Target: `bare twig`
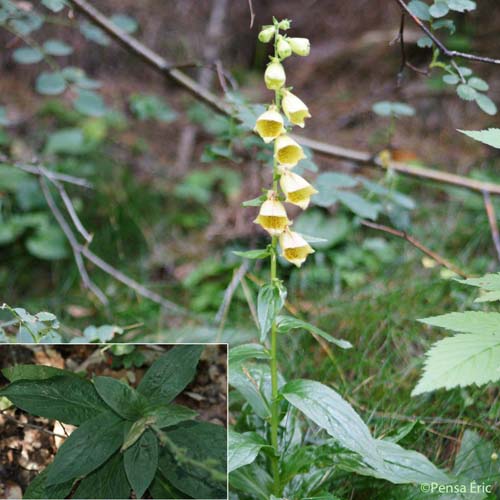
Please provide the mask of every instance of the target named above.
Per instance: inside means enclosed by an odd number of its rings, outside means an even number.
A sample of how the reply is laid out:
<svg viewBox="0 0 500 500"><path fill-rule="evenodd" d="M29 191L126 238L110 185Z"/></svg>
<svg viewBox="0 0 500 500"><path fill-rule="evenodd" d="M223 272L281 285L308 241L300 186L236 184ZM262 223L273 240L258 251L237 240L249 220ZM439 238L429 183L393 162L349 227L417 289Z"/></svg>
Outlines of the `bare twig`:
<svg viewBox="0 0 500 500"><path fill-rule="evenodd" d="M500 59L496 59L453 50L449 50L432 32L418 17L413 14L404 0L395 0L399 5L400 7L413 21L434 43L444 55L450 58L462 58L477 62L500 65Z"/></svg>
<svg viewBox="0 0 500 500"><path fill-rule="evenodd" d="M129 52L137 56L150 66L190 92L194 97L203 102L216 111L233 117L234 111L232 106L202 86L184 73L177 69L172 69L171 65L162 57L142 44L136 39L125 33L108 20L108 18L101 13L85 0L67 0L72 5L116 40ZM495 183L483 182L457 175L428 168L415 166L399 162L391 161L388 166L392 170L408 176L432 180L457 186L480 192L487 191L491 194L500 195L500 185ZM317 153L326 156L343 159L366 165L386 168L368 152L355 150L299 136L292 136L303 145Z"/></svg>
<svg viewBox="0 0 500 500"><path fill-rule="evenodd" d="M417 67L410 63L407 58L405 42L404 38L405 20L405 13L403 12L401 16L400 27L398 35L396 40L399 40L401 53L401 62L399 71L397 77L397 86L400 87L404 74L405 66L416 72L420 74L427 75L428 71Z"/></svg>
<svg viewBox="0 0 500 500"><path fill-rule="evenodd" d="M234 274L228 286L225 291L224 295L223 300L219 308L215 317L215 322L221 324L221 327L223 327L223 323L226 317L234 294L240 282L245 275L248 270L248 260L245 260Z"/></svg>
<svg viewBox="0 0 500 500"><path fill-rule="evenodd" d="M422 252L443 266L447 268L456 274L467 279L467 274L448 260L419 242L417 239L404 232L391 227L371 222L366 220L362 220L361 224L367 227L388 233L403 239L407 241Z"/></svg>
<svg viewBox="0 0 500 500"><path fill-rule="evenodd" d="M483 192L483 197L486 211L491 232L492 238L499 261L500 261L500 235L495 211L489 192Z"/></svg>
<svg viewBox="0 0 500 500"><path fill-rule="evenodd" d="M253 26L255 18L255 14L252 0L248 0L250 15L250 29L254 27Z"/></svg>
<svg viewBox="0 0 500 500"><path fill-rule="evenodd" d="M103 305L108 305L109 302L106 296L94 282L90 278L84 264L81 249L82 249L69 225L59 209L49 189L44 176L43 175L38 179L47 204L71 246L75 261L82 280L83 286L91 291ZM43 174L42 170L39 171Z"/></svg>
<svg viewBox="0 0 500 500"><path fill-rule="evenodd" d="M91 189L94 185L85 179L52 171L46 168L44 173L42 174L39 169L39 165L32 165L13 162L6 156L0 154L0 161L7 163L11 166L31 174L39 176L43 175L52 181L57 181Z"/></svg>
<svg viewBox="0 0 500 500"><path fill-rule="evenodd" d="M87 246L83 246L79 244L72 230L59 209L47 185L45 178L42 174L39 180L46 201L50 209L69 242L84 286L93 292L102 303L106 305L110 302L102 291L92 282L85 267L82 256L102 270L140 295L176 313L186 315L191 314L187 310L170 301L153 291L147 288L104 261L90 250Z"/></svg>

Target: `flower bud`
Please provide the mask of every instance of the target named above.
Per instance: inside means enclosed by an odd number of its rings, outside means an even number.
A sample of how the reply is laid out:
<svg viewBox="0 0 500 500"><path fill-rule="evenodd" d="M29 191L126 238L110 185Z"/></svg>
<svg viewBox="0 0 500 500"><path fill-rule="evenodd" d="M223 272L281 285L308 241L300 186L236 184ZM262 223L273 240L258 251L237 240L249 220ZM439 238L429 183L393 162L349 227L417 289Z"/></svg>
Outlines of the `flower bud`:
<svg viewBox="0 0 500 500"><path fill-rule="evenodd" d="M282 257L298 267L300 267L306 259L308 255L314 253L314 251L306 241L299 233L291 231L287 228L280 236L280 245L282 252Z"/></svg>
<svg viewBox="0 0 500 500"><path fill-rule="evenodd" d="M314 194L318 192L315 188L302 177L292 172L287 169L283 169L280 181L281 188L286 197L286 201L290 203L298 206L304 210L307 208L310 202L310 197Z"/></svg>
<svg viewBox="0 0 500 500"><path fill-rule="evenodd" d="M294 53L300 56L308 56L310 52L310 43L309 39L305 38L288 38L288 42L293 52Z"/></svg>
<svg viewBox="0 0 500 500"><path fill-rule="evenodd" d="M283 66L278 60L274 60L269 63L266 69L264 76L266 87L271 90L279 90L285 83L286 79L286 75Z"/></svg>
<svg viewBox="0 0 500 500"><path fill-rule="evenodd" d="M304 127L304 122L305 118L310 118L311 116L308 108L303 101L289 91L284 89L283 94L282 104L283 110L288 119L292 124L297 125L302 128Z"/></svg>
<svg viewBox="0 0 500 500"><path fill-rule="evenodd" d="M291 28L291 21L287 19L282 19L278 24L278 28L281 30L285 31Z"/></svg>
<svg viewBox="0 0 500 500"><path fill-rule="evenodd" d="M277 52L278 56L282 59L284 59L292 55L292 50L290 45L284 37L280 37L277 43Z"/></svg>
<svg viewBox="0 0 500 500"><path fill-rule="evenodd" d="M294 140L287 135L281 135L276 139L275 144L275 150L274 157L280 165L286 166L290 168L294 166L302 159L306 157L300 145Z"/></svg>
<svg viewBox="0 0 500 500"><path fill-rule="evenodd" d="M285 208L282 203L277 200L272 196L261 205L258 217L253 222L258 224L272 236L277 236L281 234L290 223L287 216Z"/></svg>
<svg viewBox="0 0 500 500"><path fill-rule="evenodd" d="M265 143L269 143L280 135L285 131L284 126L284 121L282 115L277 110L275 106L271 106L268 110L261 114L257 119L254 131L258 133Z"/></svg>
<svg viewBox="0 0 500 500"><path fill-rule="evenodd" d="M271 41L275 34L275 27L273 26L264 26L260 32L258 36L258 40L263 43L267 43Z"/></svg>

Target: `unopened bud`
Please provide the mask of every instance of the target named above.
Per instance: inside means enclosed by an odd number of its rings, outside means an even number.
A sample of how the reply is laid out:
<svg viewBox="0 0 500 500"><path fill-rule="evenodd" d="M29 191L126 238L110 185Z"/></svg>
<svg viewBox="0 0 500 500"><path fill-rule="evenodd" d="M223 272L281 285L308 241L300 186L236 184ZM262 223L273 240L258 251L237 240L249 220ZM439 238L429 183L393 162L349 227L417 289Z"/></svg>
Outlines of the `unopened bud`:
<svg viewBox="0 0 500 500"><path fill-rule="evenodd" d="M273 26L264 26L260 32L258 36L259 41L263 43L267 43L271 41L275 34L275 27Z"/></svg>

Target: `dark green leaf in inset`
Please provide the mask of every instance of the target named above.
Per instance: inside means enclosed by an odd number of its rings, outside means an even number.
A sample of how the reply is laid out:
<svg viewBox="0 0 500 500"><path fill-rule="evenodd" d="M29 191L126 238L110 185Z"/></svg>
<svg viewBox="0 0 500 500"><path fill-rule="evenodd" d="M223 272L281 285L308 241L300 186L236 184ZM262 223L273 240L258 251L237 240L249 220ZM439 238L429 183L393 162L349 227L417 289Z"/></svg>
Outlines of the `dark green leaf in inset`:
<svg viewBox="0 0 500 500"><path fill-rule="evenodd" d="M51 366L39 365L20 365L16 365L2 369L2 373L10 382L14 382L18 380L42 380L57 376L73 376L80 378L79 376L72 372L56 368Z"/></svg>
<svg viewBox="0 0 500 500"><path fill-rule="evenodd" d="M47 418L60 420L69 424L78 425L94 417L98 414L107 410L108 408L98 395L94 387L89 381L73 376L59 376L48 379L42 380L17 380L0 391L0 395L8 398L13 404L30 413Z"/></svg>
<svg viewBox="0 0 500 500"><path fill-rule="evenodd" d="M86 475L95 470L110 458L120 447L123 441L125 432L129 424L113 412L107 411L100 414L84 423L70 435L60 448L53 462L47 478L47 485L56 484Z"/></svg>
<svg viewBox="0 0 500 500"><path fill-rule="evenodd" d="M146 401L144 397L134 389L125 383L111 377L98 376L94 378L94 385L99 395L104 401L111 408L125 419L134 420L140 417L142 411L146 405Z"/></svg>
<svg viewBox="0 0 500 500"><path fill-rule="evenodd" d="M47 487L46 484L47 476L51 466L49 465L33 479L26 490L23 497L25 499L61 499L66 498L71 491L74 481L70 481Z"/></svg>
<svg viewBox="0 0 500 500"><path fill-rule="evenodd" d="M150 493L154 499L185 499L188 497L183 493L170 484L168 480L163 476L159 470L158 470L156 475L149 489Z"/></svg>
<svg viewBox="0 0 500 500"><path fill-rule="evenodd" d="M164 431L168 438L191 459L209 464L212 469L224 477L227 473L227 433L224 427L203 422L185 422L170 430ZM218 499L227 497L226 482L217 480L207 471L192 464L180 463L178 458L173 456L167 445L161 449L159 464L160 471L176 488L195 498Z"/></svg>
<svg viewBox="0 0 500 500"><path fill-rule="evenodd" d="M189 420L197 416L197 412L181 405L169 404L169 405L148 410L147 416L155 420L151 423L160 429L167 427L172 426L184 421Z"/></svg>
<svg viewBox="0 0 500 500"><path fill-rule="evenodd" d="M138 391L149 399L150 405L164 404L168 403L174 399L191 381L196 373L196 369L199 359L204 347L201 345L184 345L175 347L160 357L148 370L138 387Z"/></svg>
<svg viewBox="0 0 500 500"><path fill-rule="evenodd" d="M141 498L153 480L158 466L158 441L156 436L152 430L148 429L142 435L139 440L125 451L124 456L124 462L126 474L129 482L136 494L136 498Z"/></svg>
<svg viewBox="0 0 500 500"><path fill-rule="evenodd" d="M124 499L130 497L130 488L125 471L123 456L117 452L105 463L82 480L72 497L76 499Z"/></svg>

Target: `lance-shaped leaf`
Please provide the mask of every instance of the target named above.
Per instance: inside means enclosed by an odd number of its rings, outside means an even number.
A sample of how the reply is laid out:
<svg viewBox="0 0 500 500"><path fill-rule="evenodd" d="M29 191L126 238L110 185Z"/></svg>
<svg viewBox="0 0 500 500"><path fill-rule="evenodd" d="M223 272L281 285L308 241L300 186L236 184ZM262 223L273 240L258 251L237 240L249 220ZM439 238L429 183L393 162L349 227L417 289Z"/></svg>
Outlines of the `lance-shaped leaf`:
<svg viewBox="0 0 500 500"><path fill-rule="evenodd" d="M131 489L126 477L123 460L123 455L116 453L107 461L101 466L83 479L79 484L72 498L79 499L99 498L104 499L120 499L129 498Z"/></svg>
<svg viewBox="0 0 500 500"><path fill-rule="evenodd" d="M79 375L69 371L56 368L51 366L25 364L27 365L20 364L22 365L16 365L2 369L2 373L10 382L14 382L18 380L42 380L57 376L74 376L80 378Z"/></svg>
<svg viewBox="0 0 500 500"><path fill-rule="evenodd" d="M226 482L219 480L219 476L225 477L227 473L227 437L226 429L220 426L204 422L185 422L172 429L168 429L164 431L168 439L174 443L176 450L172 450L167 443L162 449L159 460L159 468L162 474L174 487L195 498L218 499L227 497ZM203 463L213 473L190 462L190 459ZM184 456L179 456L180 452Z"/></svg>
<svg viewBox="0 0 500 500"><path fill-rule="evenodd" d="M112 377L99 376L94 378L94 385L99 395L105 402L111 408L125 419L135 420L141 416L141 412L148 402L141 394L127 384Z"/></svg>
<svg viewBox="0 0 500 500"><path fill-rule="evenodd" d="M433 317L424 318L419 321L432 326L440 327L457 332L485 334L490 333L500 334L500 313L494 312L467 311L461 313L455 312Z"/></svg>
<svg viewBox="0 0 500 500"><path fill-rule="evenodd" d="M159 469L158 469L155 477L149 489L152 498L157 499L182 499L186 498L186 495L173 486L161 473Z"/></svg>
<svg viewBox="0 0 500 500"><path fill-rule="evenodd" d="M147 397L151 405L164 404L168 403L174 399L191 381L196 373L196 369L203 347L202 345L185 345L175 347L156 360L146 373L138 387L138 391L146 397Z"/></svg>
<svg viewBox="0 0 500 500"><path fill-rule="evenodd" d="M239 433L229 429L228 436L228 472L231 472L243 466L253 463L262 448L270 445L260 436L254 432Z"/></svg>
<svg viewBox="0 0 500 500"><path fill-rule="evenodd" d="M62 483L69 480L86 475L95 470L109 459L120 447L123 441L125 433L130 424L111 411L107 411L100 414L84 423L70 435L58 451L47 477L47 485Z"/></svg>
<svg viewBox="0 0 500 500"><path fill-rule="evenodd" d="M127 449L124 454L124 461L126 474L129 482L136 494L136 498L141 498L150 485L154 478L158 465L158 442L157 438L151 429L147 429L136 443Z"/></svg>
<svg viewBox="0 0 500 500"><path fill-rule="evenodd" d="M49 465L32 480L25 492L23 498L26 499L60 499L65 498L68 496L72 489L74 481L72 480L47 487L46 483L49 470L50 470L51 465Z"/></svg>
<svg viewBox="0 0 500 500"><path fill-rule="evenodd" d="M159 428L163 428L175 425L181 422L192 419L198 415L196 411L181 405L170 404L170 405L160 407L148 410L147 417L151 417L153 420L151 425L154 425Z"/></svg>
<svg viewBox="0 0 500 500"><path fill-rule="evenodd" d="M75 376L64 375L42 380L17 380L0 391L0 396L5 396L18 407L32 414L52 419L56 419L69 424L78 425L109 409L98 395L92 384L88 381Z"/></svg>
<svg viewBox="0 0 500 500"><path fill-rule="evenodd" d="M284 305L287 293L282 284L278 283L274 283L262 286L258 294L257 307L257 313L260 330L260 336L261 342L264 342L271 327L273 322L274 321Z"/></svg>

